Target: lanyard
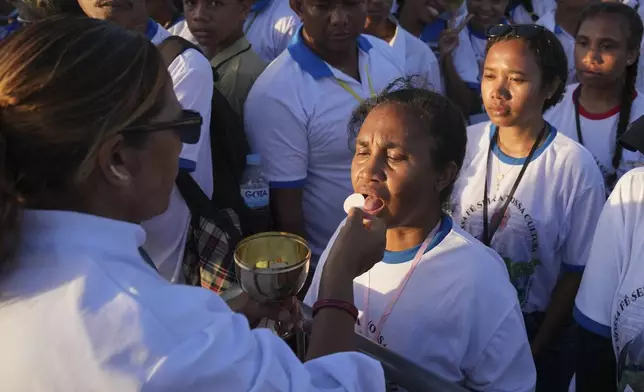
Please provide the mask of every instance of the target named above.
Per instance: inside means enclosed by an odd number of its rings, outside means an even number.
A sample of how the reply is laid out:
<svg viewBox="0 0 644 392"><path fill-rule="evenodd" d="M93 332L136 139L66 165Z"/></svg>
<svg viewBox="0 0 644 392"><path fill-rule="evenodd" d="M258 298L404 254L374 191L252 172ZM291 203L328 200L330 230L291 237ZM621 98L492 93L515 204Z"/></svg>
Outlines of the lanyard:
<svg viewBox="0 0 644 392"><path fill-rule="evenodd" d="M540 132L522 166L521 170L500 210L498 210L497 219L493 222L488 222L488 176L490 172L490 158L491 152L495 143L498 143L498 127L495 131L490 142L487 155L485 181L484 187L483 208L483 243L489 247L491 243L492 238L497 230L521 180L534 154L545 134L548 127L547 122ZM493 226L490 229L489 225Z"/></svg>
<svg viewBox="0 0 644 392"><path fill-rule="evenodd" d="M363 100L362 97L353 90L346 82L341 80L337 78L334 78L337 83L346 91L350 94L361 104ZM365 64L365 72L367 76L370 92L372 97L376 95L375 91L373 87L371 76L370 76L368 64Z"/></svg>
<svg viewBox="0 0 644 392"><path fill-rule="evenodd" d="M437 227L438 230L433 230L421 245L413 260L409 269L403 278L390 301L384 311L376 326L375 335L375 341L378 341L384 325L401 295L412 274L416 268L434 236L438 235L438 231L442 222L442 218ZM370 280L370 272L368 272L368 284L365 290L363 312L363 335L368 338L369 324L369 316L368 318L369 308Z"/></svg>

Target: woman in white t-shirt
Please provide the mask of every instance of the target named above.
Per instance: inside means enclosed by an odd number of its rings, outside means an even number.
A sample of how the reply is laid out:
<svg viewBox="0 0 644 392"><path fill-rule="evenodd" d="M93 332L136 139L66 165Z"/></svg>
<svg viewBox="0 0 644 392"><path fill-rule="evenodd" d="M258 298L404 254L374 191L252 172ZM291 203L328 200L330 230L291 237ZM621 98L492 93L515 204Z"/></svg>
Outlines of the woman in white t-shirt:
<svg viewBox="0 0 644 392"><path fill-rule="evenodd" d="M590 6L583 12L577 32L574 54L577 76L580 83L569 85L562 101L545 114L545 119L567 136L583 145L591 152L601 171L609 191L622 174L635 167L644 164L644 155L638 152L624 151L616 141L630 123L644 114L644 97L636 91L635 86L637 75L639 51L643 30L642 22L636 11L629 6L619 3L598 3Z"/></svg>
<svg viewBox="0 0 644 392"><path fill-rule="evenodd" d="M574 316L579 325L578 364L576 375L576 392L644 391L644 265L641 258L644 253L644 168L637 168L628 172L619 180L604 207L597 225L587 266L575 303ZM621 139L626 148L644 152L644 120L640 120Z"/></svg>
<svg viewBox="0 0 644 392"><path fill-rule="evenodd" d="M473 390L531 391L534 386L535 374L519 306L502 260L496 254L458 227L442 208L450 196L454 181L462 165L466 144L465 127L459 109L446 98L428 90L403 86L400 90L386 92L374 99L367 100L355 111L350 124L355 151L351 173L354 190L366 196L364 212L383 218L387 226L386 250L383 259L371 271L354 279L354 293L359 311L356 331L407 358L435 374ZM322 268L318 268L304 302L311 305L316 302ZM321 266L326 263L329 250L337 239L333 236L320 260Z"/></svg>
<svg viewBox="0 0 644 392"><path fill-rule="evenodd" d="M585 149L562 134L556 128L544 121L542 113L561 98L567 73L566 57L561 45L552 32L535 25L495 25L488 30L489 39L482 83L483 102L492 122L469 126L467 155L465 168L455 186L453 219L457 224L498 252L504 259L519 296L538 373L537 390L550 392L565 391L574 371L572 324L572 305L581 277L594 227L605 196L602 177L591 156Z"/></svg>

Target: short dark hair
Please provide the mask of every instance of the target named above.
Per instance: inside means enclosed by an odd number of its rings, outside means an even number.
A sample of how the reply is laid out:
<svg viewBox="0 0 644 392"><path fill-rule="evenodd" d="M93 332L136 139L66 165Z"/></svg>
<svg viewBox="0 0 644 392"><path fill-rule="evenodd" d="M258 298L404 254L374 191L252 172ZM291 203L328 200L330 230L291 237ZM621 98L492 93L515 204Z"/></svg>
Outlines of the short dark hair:
<svg viewBox="0 0 644 392"><path fill-rule="evenodd" d="M488 39L486 50L486 54L494 44L504 41L515 40L524 40L528 45L529 50L533 52L535 58L542 77L542 87L548 86L558 79L560 81L559 85L552 96L545 101L542 109L542 113L546 111L557 104L562 98L564 93L568 74L568 63L566 54L559 40L554 33L544 27L539 27L541 32L530 38L520 37L512 34Z"/></svg>
<svg viewBox="0 0 644 392"><path fill-rule="evenodd" d="M446 97L429 89L416 87L423 84L422 79L419 75L395 80L380 94L364 101L354 110L348 126L350 149L355 150L355 141L361 127L369 113L377 107L382 105L391 104L401 105L415 115L422 125L424 130L434 142L432 148L429 152L435 167L443 168L453 161L457 166L457 175L461 168L464 160L467 142L467 138L465 120L460 109ZM454 182L440 193L440 202L445 205L448 201L452 192Z"/></svg>
<svg viewBox="0 0 644 392"><path fill-rule="evenodd" d="M593 3L586 7L582 13L579 22L575 31L576 36L582 24L587 20L600 15L605 15L609 14L621 16L626 22L630 34L627 39L626 43L629 50L639 50L640 44L642 40L644 27L641 19L638 13L631 7L621 3ZM636 83L638 68L639 55L637 55L633 64L627 66L624 77L624 86L622 93L621 101L616 133L617 140L624 133L630 122L631 108L633 98L636 92ZM618 167L621 160L622 152L621 144L617 143L613 157L612 163L614 168Z"/></svg>

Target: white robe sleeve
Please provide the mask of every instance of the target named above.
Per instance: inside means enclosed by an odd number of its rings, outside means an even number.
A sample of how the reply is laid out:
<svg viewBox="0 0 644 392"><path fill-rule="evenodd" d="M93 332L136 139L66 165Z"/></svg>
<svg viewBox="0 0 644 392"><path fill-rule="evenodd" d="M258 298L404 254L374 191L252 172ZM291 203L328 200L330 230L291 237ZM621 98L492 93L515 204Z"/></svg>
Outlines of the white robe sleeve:
<svg viewBox="0 0 644 392"><path fill-rule="evenodd" d="M376 392L385 390L384 373L380 363L360 353L340 353L315 359L302 364L285 342L267 329L250 330L245 317L231 312L219 297L209 296L200 308L205 314L200 315L200 321L210 317L210 323L202 324L201 330L197 330L171 345L172 349L147 369L146 382L140 391L176 391L209 392L219 391L234 392L238 391L263 392ZM179 330L190 327L180 325L165 325L181 335Z"/></svg>

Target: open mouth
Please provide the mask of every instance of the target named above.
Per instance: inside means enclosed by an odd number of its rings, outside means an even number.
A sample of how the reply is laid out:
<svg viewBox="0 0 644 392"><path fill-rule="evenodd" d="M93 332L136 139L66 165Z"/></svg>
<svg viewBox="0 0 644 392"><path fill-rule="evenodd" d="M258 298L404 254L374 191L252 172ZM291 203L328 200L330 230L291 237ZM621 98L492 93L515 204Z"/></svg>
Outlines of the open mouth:
<svg viewBox="0 0 644 392"><path fill-rule="evenodd" d="M364 206L363 211L371 215L377 215L383 208L384 210L385 205L384 201L376 196L371 194L362 193L363 197L365 198L365 202Z"/></svg>

